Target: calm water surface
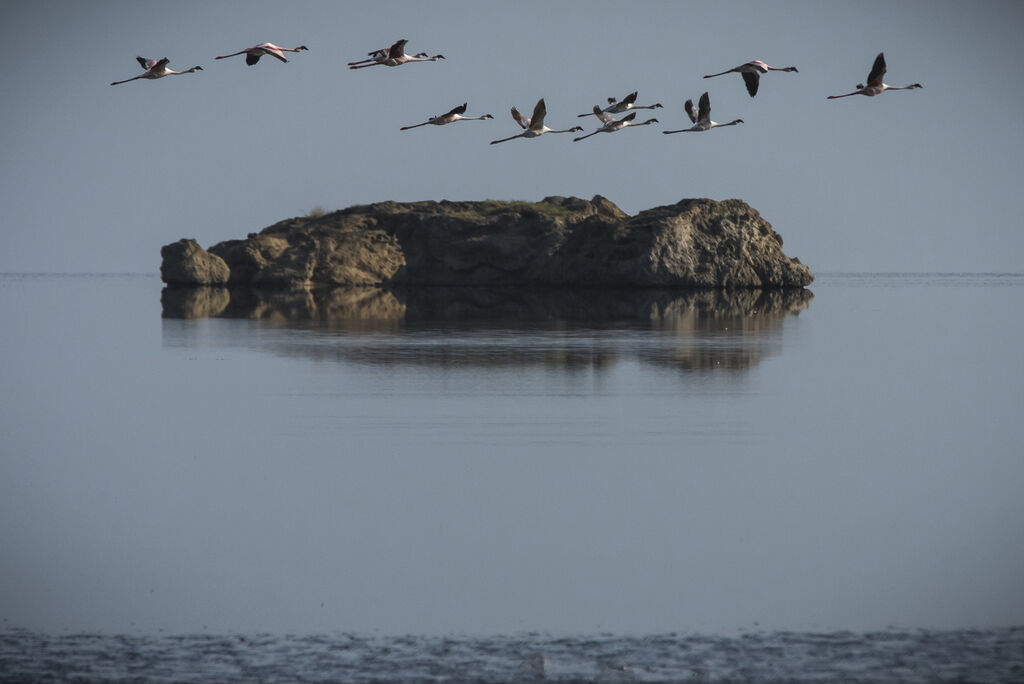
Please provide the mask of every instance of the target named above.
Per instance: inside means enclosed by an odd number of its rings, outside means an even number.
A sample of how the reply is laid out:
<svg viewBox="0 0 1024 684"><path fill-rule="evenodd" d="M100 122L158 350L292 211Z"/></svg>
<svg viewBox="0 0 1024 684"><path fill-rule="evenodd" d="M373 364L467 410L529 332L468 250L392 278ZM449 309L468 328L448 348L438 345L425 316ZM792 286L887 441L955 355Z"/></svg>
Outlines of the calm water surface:
<svg viewBox="0 0 1024 684"><path fill-rule="evenodd" d="M1023 277L1012 275L855 275L820 276L809 297L471 293L342 292L285 298L215 290L185 298L162 294L158 279L139 276L0 276L0 388L0 670L54 677L246 679L265 664L264 679L317 679L558 678L883 680L886 672L905 680L1013 679L1024 657L1024 486Z"/></svg>

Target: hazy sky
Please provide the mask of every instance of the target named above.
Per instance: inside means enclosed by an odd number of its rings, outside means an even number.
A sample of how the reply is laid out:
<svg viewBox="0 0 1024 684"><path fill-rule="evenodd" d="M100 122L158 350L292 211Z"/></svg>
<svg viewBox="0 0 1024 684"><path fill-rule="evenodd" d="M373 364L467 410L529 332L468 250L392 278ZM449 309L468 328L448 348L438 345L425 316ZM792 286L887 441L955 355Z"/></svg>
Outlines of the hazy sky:
<svg viewBox="0 0 1024 684"><path fill-rule="evenodd" d="M817 271L1019 271L1024 244L1018 199L1024 173L1024 98L1017 86L1024 5L1018 2L499 2L75 2L5 2L0 8L5 50L0 178L0 272L158 272L160 246L186 236L207 246L312 210L387 200L540 199L548 195L606 196L630 213L692 197L744 198L785 237L785 250ZM490 146L488 141L518 133L508 107L528 111L545 96L550 127L596 126L596 120L575 118L599 102L636 90L641 103L662 102L661 124L575 142L566 134ZM443 53L443 62L349 71L344 64L404 36L411 52ZM746 124L700 135L663 136L660 130L689 126L681 104L707 89L716 121L744 118ZM878 51L887 54L889 84L923 83L923 90L827 101L864 80ZM801 71L766 75L757 98L748 98L739 75L700 78L755 58ZM241 57L219 61L212 58L264 41L310 48L284 64L268 58L248 68ZM171 58L171 68L205 67L196 74L110 86L110 82L140 74L135 56ZM470 115L492 113L495 120L398 131L468 101Z"/></svg>

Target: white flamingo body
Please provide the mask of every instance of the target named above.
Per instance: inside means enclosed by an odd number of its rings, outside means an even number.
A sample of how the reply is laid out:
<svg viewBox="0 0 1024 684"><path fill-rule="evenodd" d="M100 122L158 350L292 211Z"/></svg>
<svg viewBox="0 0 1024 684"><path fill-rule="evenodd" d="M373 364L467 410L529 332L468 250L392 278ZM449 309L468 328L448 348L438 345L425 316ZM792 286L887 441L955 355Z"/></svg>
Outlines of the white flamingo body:
<svg viewBox="0 0 1024 684"><path fill-rule="evenodd" d="M761 75L771 71L798 72L797 68L793 66L781 68L771 66L760 60L753 60L729 70L715 74L705 75L704 78L710 78L732 73L740 73L745 83L749 95L753 97L757 94Z"/></svg>
<svg viewBox="0 0 1024 684"><path fill-rule="evenodd" d="M145 71L143 74L124 80L112 82L111 85L116 85L140 79L158 79L166 76L193 73L197 71L202 70L202 66L195 66L187 70L180 72L172 70L167 67L170 60L166 57L160 60L156 60L146 59L142 57L136 57L136 59Z"/></svg>
<svg viewBox="0 0 1024 684"><path fill-rule="evenodd" d="M692 128L668 131L662 133L669 134L683 132L700 132L707 131L716 127L731 126L743 123L743 119L737 119L727 123L721 123L715 122L710 119L710 102L708 93L704 92L699 100L699 108L694 107L692 100L687 100L685 104L685 109L688 116L693 124Z"/></svg>
<svg viewBox="0 0 1024 684"><path fill-rule="evenodd" d="M467 109L468 103L464 103L442 115L431 117L426 121L422 123L414 125L401 127L401 130L407 130L427 125L444 125L460 121L493 119L491 113L476 117L467 117L463 115Z"/></svg>
<svg viewBox="0 0 1024 684"><path fill-rule="evenodd" d="M303 45L293 48L284 48L268 42L266 42L240 51L226 55L218 56L214 59L224 59L235 56L245 54L246 56L246 64L251 66L256 64L262 56L267 55L272 56L283 62L288 62L283 52L293 52L308 51L307 47Z"/></svg>
<svg viewBox="0 0 1024 684"><path fill-rule="evenodd" d="M878 95L888 90L911 90L923 87L920 83L916 83L903 87L896 87L887 85L882 81L886 72L886 63L884 57L884 53L879 53L876 57L871 71L867 79L867 85L862 84L858 84L855 91L841 95L836 95L828 96L827 99L836 99L856 95L863 95L871 97Z"/></svg>
<svg viewBox="0 0 1024 684"><path fill-rule="evenodd" d="M490 144L495 144L518 138L534 138L546 133L559 133L578 132L584 130L579 125L568 129L552 129L543 124L546 113L546 106L544 98L541 98L535 106L532 117L528 119L522 116L514 106L511 110L512 117L519 125L525 129L522 133L510 137L492 141Z"/></svg>
<svg viewBox="0 0 1024 684"><path fill-rule="evenodd" d="M652 118L640 123L632 123L636 116L637 112L633 111L620 119L616 119L609 113L601 110L596 104L593 109L593 114L605 124L600 128L586 135L574 138L574 141L579 141L597 134L605 132L609 133L618 131L631 126L635 126L648 125L652 123L658 123L657 118Z"/></svg>
<svg viewBox="0 0 1024 684"><path fill-rule="evenodd" d="M378 50L368 53L370 59L366 59L348 63L350 69L358 69L379 65L395 67L411 62L434 61L446 58L441 54L430 56L422 52L412 56L406 54L404 48L409 39L400 39L386 50Z"/></svg>
<svg viewBox="0 0 1024 684"><path fill-rule="evenodd" d="M657 103L651 105L643 106L634 104L638 96L638 91L634 91L621 100L611 97L608 98L609 105L599 111L611 114L615 114L638 109L653 109L662 108L663 104ZM579 114L577 118L587 117L591 115L590 113Z"/></svg>

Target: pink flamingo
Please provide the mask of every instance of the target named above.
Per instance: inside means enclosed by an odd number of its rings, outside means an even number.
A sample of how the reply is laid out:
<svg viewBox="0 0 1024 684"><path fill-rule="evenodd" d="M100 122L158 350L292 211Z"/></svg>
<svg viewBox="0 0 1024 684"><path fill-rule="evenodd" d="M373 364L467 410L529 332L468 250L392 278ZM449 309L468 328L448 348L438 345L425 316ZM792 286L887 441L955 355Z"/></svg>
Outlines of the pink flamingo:
<svg viewBox="0 0 1024 684"><path fill-rule="evenodd" d="M761 60L753 60L729 70L715 74L705 75L704 78L710 78L736 72L740 73L744 80L749 95L753 97L757 94L761 75L770 71L799 72L797 68L793 66L783 68L770 66Z"/></svg>
<svg viewBox="0 0 1024 684"><path fill-rule="evenodd" d="M377 65L392 66L399 66L408 62L435 61L446 58L442 55L429 56L425 53L419 53L413 56L406 55L403 48L409 39L401 39L394 43L387 51L385 56L382 49L368 53L371 58L348 63L351 69L359 69Z"/></svg>
<svg viewBox="0 0 1024 684"><path fill-rule="evenodd" d="M185 71L179 72L166 68L170 61L166 57L160 60L148 60L142 57L135 57L144 70L146 70L143 74L124 80L112 82L111 85L116 85L139 79L157 79L171 75L178 75L196 72L196 71L203 70L201 66L195 66Z"/></svg>
<svg viewBox="0 0 1024 684"><path fill-rule="evenodd" d="M560 130L552 129L544 125L544 119L546 115L546 106L544 98L541 98L535 106L532 117L528 118L522 116L514 106L511 110L512 117L521 127L525 129L523 133L506 138L493 141L489 144L495 144L518 138L534 138L546 133L556 133L579 132L584 129L578 125L568 129Z"/></svg>
<svg viewBox="0 0 1024 684"><path fill-rule="evenodd" d="M827 99L835 99L859 94L872 97L888 90L908 90L922 88L921 83L916 83L903 87L896 87L887 85L883 82L883 78L886 72L886 63L884 57L884 53L879 53L875 59L873 66L867 80L867 85L861 84L856 85L858 89L848 94L827 96Z"/></svg>
<svg viewBox="0 0 1024 684"><path fill-rule="evenodd" d="M658 123L657 118L652 118L640 123L632 123L638 113L634 110L620 119L616 120L611 113L602 110L599 106L595 105L592 112L602 121L604 125L591 133L575 138L574 141L579 141L602 132L615 132L630 126L635 126L648 125L652 123Z"/></svg>
<svg viewBox="0 0 1024 684"><path fill-rule="evenodd" d="M707 131L715 127L729 126L743 123L743 119L737 119L727 123L721 123L713 122L710 118L710 102L708 93L704 92L699 100L699 109L695 108L692 101L688 99L685 103L684 107L689 118L694 124L691 128L685 129L667 131L663 131L664 134L669 134L681 132L700 132Z"/></svg>
<svg viewBox="0 0 1024 684"><path fill-rule="evenodd" d="M267 55L273 56L283 62L287 62L283 52L293 52L308 51L307 47L303 45L293 48L284 48L268 42L265 42L238 52L216 57L215 59L223 59L243 54L246 54L246 64L251 66L256 64L262 56Z"/></svg>
<svg viewBox="0 0 1024 684"><path fill-rule="evenodd" d="M443 125L459 121L493 119L491 113L476 117L469 117L461 116L466 112L468 102L454 108L448 112L442 115L431 117L425 122L414 125L401 127L400 130L407 130L430 124L435 125Z"/></svg>
<svg viewBox="0 0 1024 684"><path fill-rule="evenodd" d="M639 109L655 109L664 107L659 103L647 106L634 105L637 98L638 92L634 91L625 97L620 101L613 97L606 98L610 105L600 110L606 113L613 114ZM578 115L578 118L589 117L590 113Z"/></svg>

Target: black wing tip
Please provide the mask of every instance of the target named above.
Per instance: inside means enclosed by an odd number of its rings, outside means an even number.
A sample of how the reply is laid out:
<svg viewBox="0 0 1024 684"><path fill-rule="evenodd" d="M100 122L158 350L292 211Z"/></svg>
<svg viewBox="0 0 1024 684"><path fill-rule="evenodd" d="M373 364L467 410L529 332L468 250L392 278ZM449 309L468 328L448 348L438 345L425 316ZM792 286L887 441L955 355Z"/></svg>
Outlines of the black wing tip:
<svg viewBox="0 0 1024 684"><path fill-rule="evenodd" d="M758 73L746 72L741 72L745 85L750 97L754 97L758 91L760 79Z"/></svg>

